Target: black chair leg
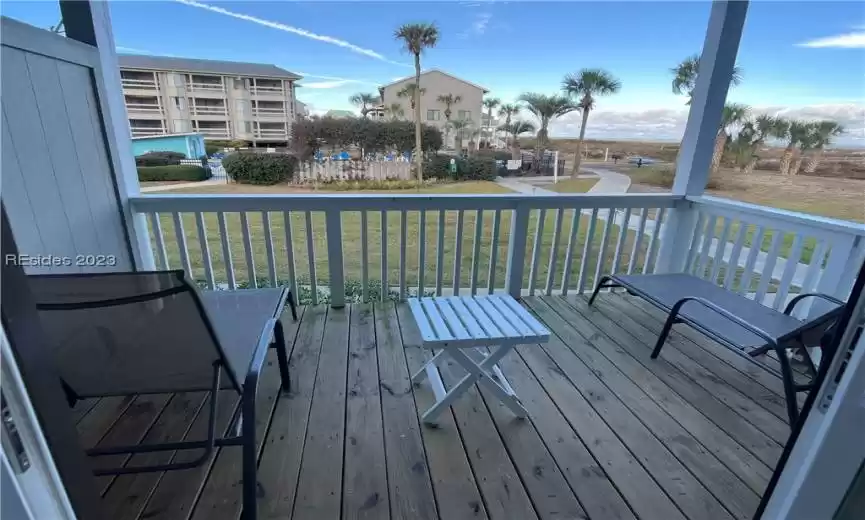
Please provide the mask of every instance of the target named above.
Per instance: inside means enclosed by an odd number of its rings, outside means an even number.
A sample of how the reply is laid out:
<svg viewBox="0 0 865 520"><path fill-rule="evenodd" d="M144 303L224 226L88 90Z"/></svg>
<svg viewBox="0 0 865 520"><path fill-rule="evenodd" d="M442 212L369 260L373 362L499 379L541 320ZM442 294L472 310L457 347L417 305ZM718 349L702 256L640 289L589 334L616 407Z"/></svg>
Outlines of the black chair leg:
<svg viewBox="0 0 865 520"><path fill-rule="evenodd" d="M606 287L605 282L608 282L610 278L609 276L602 276L602 277L593 292L588 302L588 305L591 306L596 297L600 290L602 288Z"/></svg>
<svg viewBox="0 0 865 520"><path fill-rule="evenodd" d="M798 405L797 405L795 385L793 373L788 357L783 349L778 349L777 351L781 368L787 410L790 428L793 428L798 418Z"/></svg>
<svg viewBox="0 0 865 520"><path fill-rule="evenodd" d="M677 321L676 317L679 308L675 307L671 311L666 320L651 355L651 359L656 359L659 355L672 327Z"/></svg>
<svg viewBox="0 0 865 520"><path fill-rule="evenodd" d="M293 320L296 322L298 318L297 317L296 304L294 295L289 289L287 296L287 301L289 305Z"/></svg>
<svg viewBox="0 0 865 520"><path fill-rule="evenodd" d="M284 329L280 320L277 320L274 329L274 341L277 354L279 368L282 386L282 390L287 392L290 391L290 378L288 362L287 348L284 335Z"/></svg>
<svg viewBox="0 0 865 520"><path fill-rule="evenodd" d="M255 426L255 400L256 392L246 388L243 395L242 424L242 460L242 489L243 499L242 520L257 520L257 462Z"/></svg>

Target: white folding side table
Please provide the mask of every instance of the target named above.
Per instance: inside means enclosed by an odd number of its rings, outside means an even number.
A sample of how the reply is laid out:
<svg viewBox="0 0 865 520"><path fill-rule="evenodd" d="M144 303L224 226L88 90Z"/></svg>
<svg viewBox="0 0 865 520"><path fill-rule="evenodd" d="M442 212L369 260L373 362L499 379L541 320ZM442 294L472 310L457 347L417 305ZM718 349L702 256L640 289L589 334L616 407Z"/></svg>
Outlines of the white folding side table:
<svg viewBox="0 0 865 520"><path fill-rule="evenodd" d="M437 402L422 415L423 423L434 424L438 415L477 381L486 385L517 417L524 417L527 413L497 364L510 351L517 345L545 343L549 340L550 331L535 318L513 298L507 295L487 295L489 296L409 298L408 302L422 338L423 347L434 350L434 355L412 378L413 383L418 384L428 377ZM452 358L469 373L446 392L438 367L445 360L445 356Z"/></svg>

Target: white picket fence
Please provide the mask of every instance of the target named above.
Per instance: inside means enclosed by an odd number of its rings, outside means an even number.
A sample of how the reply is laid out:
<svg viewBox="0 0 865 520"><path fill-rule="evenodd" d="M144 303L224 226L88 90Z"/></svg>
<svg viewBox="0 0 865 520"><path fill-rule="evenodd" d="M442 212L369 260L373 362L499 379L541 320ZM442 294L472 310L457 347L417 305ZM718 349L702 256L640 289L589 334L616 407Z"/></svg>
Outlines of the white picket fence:
<svg viewBox="0 0 865 520"><path fill-rule="evenodd" d="M331 161L322 163L314 162L301 163L295 176L295 182L305 184L317 181L338 180L356 180L361 179L372 180L411 179L411 164L407 162L377 161Z"/></svg>
<svg viewBox="0 0 865 520"><path fill-rule="evenodd" d="M227 183L228 181L228 177L220 159L208 159L208 165L211 170L211 179L220 180ZM179 164L186 165L193 165L200 166L202 161L194 159L182 159Z"/></svg>

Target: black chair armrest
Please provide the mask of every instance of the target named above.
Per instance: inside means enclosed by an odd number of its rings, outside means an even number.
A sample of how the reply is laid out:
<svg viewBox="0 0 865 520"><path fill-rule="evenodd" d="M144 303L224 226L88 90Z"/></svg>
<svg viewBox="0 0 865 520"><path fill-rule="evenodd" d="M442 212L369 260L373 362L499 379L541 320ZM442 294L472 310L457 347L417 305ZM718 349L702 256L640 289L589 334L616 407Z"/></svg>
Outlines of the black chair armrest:
<svg viewBox="0 0 865 520"><path fill-rule="evenodd" d="M844 301L838 299L828 295L820 293L804 293L796 296L789 302L785 308L784 313L788 315L793 311L797 303L802 300L809 297L821 298L837 305L841 306L846 305Z"/></svg>
<svg viewBox="0 0 865 520"><path fill-rule="evenodd" d="M713 311L719 314L763 339L770 346L778 352L779 348L776 339L758 327L735 315L710 301L700 297L685 297L678 301L674 305L670 314L678 315L681 308L684 304L690 301L696 302Z"/></svg>

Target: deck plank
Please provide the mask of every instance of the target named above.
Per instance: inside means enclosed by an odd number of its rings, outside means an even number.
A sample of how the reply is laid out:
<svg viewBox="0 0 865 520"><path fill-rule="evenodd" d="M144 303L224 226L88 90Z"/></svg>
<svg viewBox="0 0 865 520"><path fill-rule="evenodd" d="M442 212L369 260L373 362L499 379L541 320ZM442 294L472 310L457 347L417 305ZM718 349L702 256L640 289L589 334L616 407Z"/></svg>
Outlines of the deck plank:
<svg viewBox="0 0 865 520"><path fill-rule="evenodd" d="M181 441L185 437L195 418L201 412L202 406L207 400L207 392L176 393L145 438L142 444L150 444ZM126 518L135 518L161 477L161 472L146 473L117 476L102 501L103 507L108 517L113 519ZM172 457L172 451L136 454L127 462L126 467L133 467L168 463Z"/></svg>
<svg viewBox="0 0 865 520"><path fill-rule="evenodd" d="M323 306L307 306L303 316L293 350L290 357L289 368L292 380L290 393L278 401L257 474L263 490L258 502L258 513L260 519L279 518L290 518L294 506L316 374L328 309Z"/></svg>
<svg viewBox="0 0 865 520"><path fill-rule="evenodd" d="M437 498L440 518L451 520L471 520L488 518L486 510L475 477L469 464L462 440L457 431L452 411L449 409L442 412L437 420L438 428L421 427L421 432L426 451L435 494ZM420 370L428 358L427 352L421 346L421 339L409 306L401 303L397 309L405 355L410 374ZM435 397L427 384L416 385L413 392L419 420L424 411L435 403Z"/></svg>
<svg viewBox="0 0 865 520"><path fill-rule="evenodd" d="M292 518L299 520L314 520L322 518L339 518L341 511L346 395L347 367L348 359L350 307L328 310L310 412L298 486L297 497Z"/></svg>
<svg viewBox="0 0 865 520"><path fill-rule="evenodd" d="M100 399L93 409L78 422L76 426L78 432L80 444L84 447L89 448L96 445L123 415L135 399L136 395L120 396L107 397Z"/></svg>
<svg viewBox="0 0 865 520"><path fill-rule="evenodd" d="M583 318L573 322L583 334L596 334L599 342L601 337L608 337L616 347L606 350L619 367L633 359L638 362L633 371L643 374L652 374L692 405L766 465L772 468L780 456L782 449L780 444L740 416L710 392L689 378L676 368L660 359L654 361L649 357L651 350L649 343L653 337L644 335L640 337L634 336L626 328L634 321L620 313L614 321L593 307L588 307L584 299L572 299L567 299L568 309L577 311L577 315ZM552 306L554 300L549 300Z"/></svg>
<svg viewBox="0 0 865 520"><path fill-rule="evenodd" d="M221 520L236 520L240 515L242 508L242 447L237 446L220 449L207 481L193 512L192 519ZM255 407L255 430L257 453L261 455L264 442L276 403L281 394L281 380L277 364L277 351L269 348L259 379ZM292 345L299 324L283 317L282 319L287 346Z"/></svg>
<svg viewBox="0 0 865 520"><path fill-rule="evenodd" d="M385 440L385 450L391 511L391 518L434 519L438 517L426 456L420 433L420 428L403 350L398 321L394 307L391 303L375 304L374 315L378 353L378 358Z"/></svg>
<svg viewBox="0 0 865 520"><path fill-rule="evenodd" d="M75 405L71 409L72 416L74 424L77 424L99 404L101 398L88 398L77 401Z"/></svg>
<svg viewBox="0 0 865 520"><path fill-rule="evenodd" d="M668 336L663 352L670 348L675 348L699 365L712 372L726 383L748 397L783 421L787 420L786 404L780 379L728 349L718 345L717 351L722 351L736 359L735 363L741 366L749 365L755 369L756 374L750 375L744 373L723 359L724 354L715 354L697 346L674 329ZM660 332L661 325L652 326L656 321L642 312L641 310L617 295L602 295L597 299L611 308L623 312L649 330L656 334ZM756 380L761 377L765 378L766 385L777 387L772 390ZM678 328L688 328L686 324L680 324Z"/></svg>
<svg viewBox="0 0 865 520"><path fill-rule="evenodd" d="M759 496L753 491L686 430L644 393L641 388L628 378L598 350L591 340L582 336L559 315L548 307L540 311L542 317L581 363L571 363L576 379L572 378L578 388L586 395L590 395L597 410L607 417L607 422L619 433L621 438L633 446L633 440L642 438L640 443L662 450L650 437L656 438L682 465L668 465L680 472L682 466L737 519L751 518L759 502ZM655 473L658 482L677 479ZM700 504L691 504L691 508L681 507L690 516L694 516L693 507ZM694 498L700 495L683 489L676 494L686 493ZM715 500L711 500L704 496L703 500L713 509ZM689 477L678 482L681 487L690 481ZM643 425L647 431L643 431L631 417Z"/></svg>
<svg viewBox="0 0 865 520"><path fill-rule="evenodd" d="M681 520L686 518L638 460L619 439L616 434L602 419L581 394L576 391L572 383L544 349L533 346L521 346L516 348L523 360L578 435L613 481L632 509L641 520ZM548 344L549 350L565 350L566 346L554 335Z"/></svg>

